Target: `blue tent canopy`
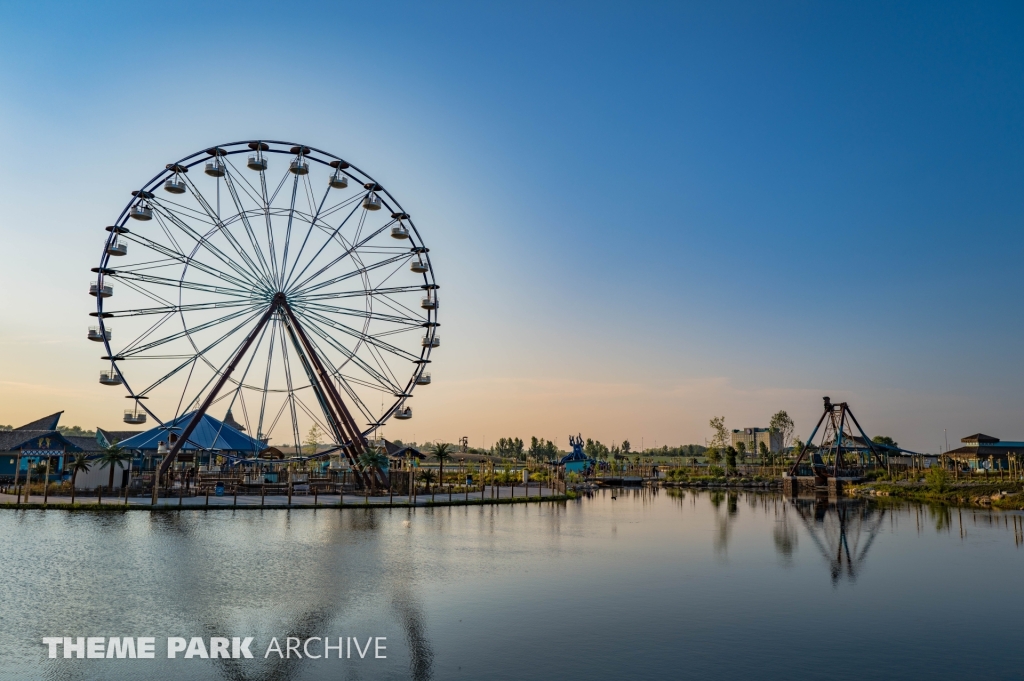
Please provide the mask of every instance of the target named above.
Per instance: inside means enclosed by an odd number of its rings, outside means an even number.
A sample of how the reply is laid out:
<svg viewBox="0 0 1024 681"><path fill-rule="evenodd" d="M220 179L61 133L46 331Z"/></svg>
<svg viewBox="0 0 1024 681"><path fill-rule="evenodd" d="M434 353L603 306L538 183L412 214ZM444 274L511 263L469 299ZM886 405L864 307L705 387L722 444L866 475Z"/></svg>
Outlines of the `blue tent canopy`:
<svg viewBox="0 0 1024 681"><path fill-rule="evenodd" d="M266 445L217 419L205 413L182 448L186 451L193 451L197 449L242 452L250 452L253 456L265 449ZM122 449L145 451L155 451L160 441L167 443L171 432L180 435L187 426L195 412L190 412L179 417L171 422L165 423L133 436L118 443Z"/></svg>

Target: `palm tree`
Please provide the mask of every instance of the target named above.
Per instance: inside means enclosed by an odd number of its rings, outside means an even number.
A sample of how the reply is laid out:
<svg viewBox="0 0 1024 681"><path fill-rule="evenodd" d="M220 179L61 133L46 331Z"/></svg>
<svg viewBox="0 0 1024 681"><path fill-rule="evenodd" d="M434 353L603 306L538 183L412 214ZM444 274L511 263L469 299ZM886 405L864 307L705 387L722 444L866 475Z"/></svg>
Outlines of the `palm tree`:
<svg viewBox="0 0 1024 681"><path fill-rule="evenodd" d="M101 468L109 468L109 474L108 489L112 494L115 465L124 468L124 462L130 460L131 456L115 445L107 448L99 459Z"/></svg>
<svg viewBox="0 0 1024 681"><path fill-rule="evenodd" d="M428 493L431 489L431 485L436 477L433 471L426 469L419 474L419 479L424 481L426 484L426 489Z"/></svg>
<svg viewBox="0 0 1024 681"><path fill-rule="evenodd" d="M75 456L71 464L72 477L71 486L71 503L74 504L75 500L75 484L77 476L79 472L89 472L92 465L84 452Z"/></svg>
<svg viewBox="0 0 1024 681"><path fill-rule="evenodd" d="M439 484L443 485L443 470L445 460L452 458L450 453L451 445L447 443L439 443L434 446L432 454L438 459L439 465Z"/></svg>
<svg viewBox="0 0 1024 681"><path fill-rule="evenodd" d="M371 487L376 490L377 477L378 471L382 471L384 467L388 464L387 456L378 448L366 448L360 455L358 461L360 470L365 474L369 475L371 482Z"/></svg>

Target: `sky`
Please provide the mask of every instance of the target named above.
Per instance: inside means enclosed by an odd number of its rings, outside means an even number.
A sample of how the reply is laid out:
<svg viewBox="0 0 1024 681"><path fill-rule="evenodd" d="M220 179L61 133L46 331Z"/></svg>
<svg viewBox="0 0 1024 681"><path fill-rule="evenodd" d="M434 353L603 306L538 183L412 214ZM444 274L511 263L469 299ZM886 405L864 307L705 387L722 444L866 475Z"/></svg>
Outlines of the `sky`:
<svg viewBox="0 0 1024 681"><path fill-rule="evenodd" d="M95 302L85 291L111 222L134 190L170 161L215 144L258 137L300 141L350 159L388 187L417 220L441 286L442 346L432 358L433 385L416 392L412 421L387 425L387 437L421 441L467 438L477 447L504 436L549 438L566 447L569 434L645 447L705 442L709 418L723 414L729 427L765 426L773 412L786 409L805 438L820 412L822 395L848 401L868 433L890 435L907 448L933 452L979 430L1006 440L1024 439L1022 272L1024 199L1024 8L1015 3L910 2L532 3L37 3L0 3L0 243L5 254L0 302L0 423L15 425L64 409L63 424L117 428L124 400L95 379L103 364L85 334Z"/></svg>

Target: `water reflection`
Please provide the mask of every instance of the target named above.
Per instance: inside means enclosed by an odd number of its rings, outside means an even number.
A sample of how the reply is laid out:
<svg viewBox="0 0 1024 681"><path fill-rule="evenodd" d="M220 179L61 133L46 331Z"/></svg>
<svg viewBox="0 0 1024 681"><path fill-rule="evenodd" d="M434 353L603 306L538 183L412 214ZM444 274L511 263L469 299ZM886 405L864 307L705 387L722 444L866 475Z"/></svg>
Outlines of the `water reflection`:
<svg viewBox="0 0 1024 681"><path fill-rule="evenodd" d="M878 534L886 512L864 499L831 498L826 495L819 495L812 498L799 498L787 499L786 503L793 507L804 526L810 539L828 563L834 585L844 578L853 581L858 576L868 553Z"/></svg>

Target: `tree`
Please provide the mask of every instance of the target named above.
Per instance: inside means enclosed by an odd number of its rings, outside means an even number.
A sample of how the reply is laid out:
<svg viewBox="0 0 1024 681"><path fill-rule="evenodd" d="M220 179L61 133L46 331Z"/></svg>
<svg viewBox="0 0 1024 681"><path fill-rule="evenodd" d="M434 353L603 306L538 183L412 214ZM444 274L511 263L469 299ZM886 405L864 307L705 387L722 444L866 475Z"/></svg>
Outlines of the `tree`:
<svg viewBox="0 0 1024 681"><path fill-rule="evenodd" d="M738 442L735 448L738 454L739 458L741 462L745 461L746 453L746 443L742 441Z"/></svg>
<svg viewBox="0 0 1024 681"><path fill-rule="evenodd" d="M559 451L556 445L552 441L546 440L544 447L544 454L549 460L553 460L559 458Z"/></svg>
<svg viewBox="0 0 1024 681"><path fill-rule="evenodd" d="M58 426L57 429L61 435L69 436L96 437L96 431L89 431L77 426Z"/></svg>
<svg viewBox="0 0 1024 681"><path fill-rule="evenodd" d="M313 423L309 430L303 443L307 449L307 454L311 456L316 454L317 449L323 438L323 433L317 424Z"/></svg>
<svg viewBox="0 0 1024 681"><path fill-rule="evenodd" d="M105 449L103 453L99 458L100 468L109 468L108 492L112 492L115 469L115 467L125 468L124 462L131 460L131 455L120 448L115 445Z"/></svg>
<svg viewBox="0 0 1024 681"><path fill-rule="evenodd" d="M768 461L769 455L769 450L765 442L763 440L758 443L758 451L762 464Z"/></svg>
<svg viewBox="0 0 1024 681"><path fill-rule="evenodd" d="M387 456L380 448L374 447L367 447L360 455L358 461L359 468L365 475L369 475L371 482L371 487L375 492L377 484L377 472L387 466L388 462Z"/></svg>
<svg viewBox="0 0 1024 681"><path fill-rule="evenodd" d="M434 481L436 477L433 471L426 469L419 474L419 479L425 482L426 486L426 490L429 494L431 487L431 485Z"/></svg>
<svg viewBox="0 0 1024 681"><path fill-rule="evenodd" d="M722 456L721 451L718 447L712 446L705 450L705 455L707 460L713 464L718 464L722 460Z"/></svg>
<svg viewBox="0 0 1024 681"><path fill-rule="evenodd" d="M71 464L72 479L71 484L72 490L71 503L74 504L75 498L75 487L77 475L81 472L86 474L91 468L92 464L87 457L87 456L84 452L75 456Z"/></svg>
<svg viewBox="0 0 1024 681"><path fill-rule="evenodd" d="M769 425L769 432L781 435L782 439L782 448L785 450L789 445L796 425L786 411L781 410L772 416Z"/></svg>
<svg viewBox="0 0 1024 681"><path fill-rule="evenodd" d="M714 432L712 440L712 446L723 450L729 446L729 435L725 425L724 416L711 418L709 424Z"/></svg>
<svg viewBox="0 0 1024 681"><path fill-rule="evenodd" d="M886 436L876 436L872 438L872 442L883 445L898 449L899 447L897 442L890 437Z"/></svg>
<svg viewBox="0 0 1024 681"><path fill-rule="evenodd" d="M439 483L443 484L444 480L443 471L445 460L452 458L450 452L451 445L447 443L438 443L434 445L432 454L438 459L439 465Z"/></svg>
<svg viewBox="0 0 1024 681"><path fill-rule="evenodd" d="M530 447L528 451L530 457L536 460L540 460L543 456L544 452L543 445L543 441L534 436L531 439Z"/></svg>
<svg viewBox="0 0 1024 681"><path fill-rule="evenodd" d="M734 446L729 446L726 450L726 463L729 471L734 473L736 469L737 459L737 450Z"/></svg>
<svg viewBox="0 0 1024 681"><path fill-rule="evenodd" d="M13 430L13 427L9 425L0 425L0 432L8 432Z"/></svg>
<svg viewBox="0 0 1024 681"><path fill-rule="evenodd" d="M628 456L631 451L631 444L628 440L623 440L621 447L622 452L624 456Z"/></svg>

